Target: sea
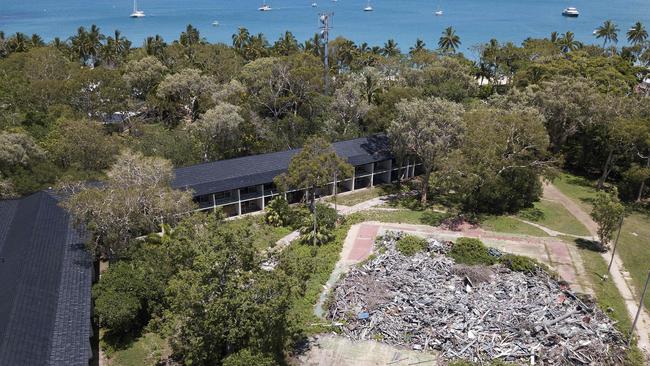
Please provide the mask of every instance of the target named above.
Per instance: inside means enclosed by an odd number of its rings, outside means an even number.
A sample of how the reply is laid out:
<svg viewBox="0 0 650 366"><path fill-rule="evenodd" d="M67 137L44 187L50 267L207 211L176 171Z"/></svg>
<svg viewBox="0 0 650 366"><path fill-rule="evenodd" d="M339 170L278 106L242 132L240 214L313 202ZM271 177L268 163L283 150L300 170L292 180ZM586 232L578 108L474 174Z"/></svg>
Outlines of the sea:
<svg viewBox="0 0 650 366"><path fill-rule="evenodd" d="M372 12L362 11L368 4L368 0L266 0L272 11L260 12L261 0L138 0L138 8L146 13L146 17L137 19L128 17L133 9L133 0L0 0L0 30L8 34L20 31L29 34L36 33L48 41L56 37L65 39L74 34L79 26L98 25L106 35L118 29L138 47L147 36L159 34L168 42L174 41L189 23L197 28L208 41L230 43L232 34L240 27L247 27L252 34L263 33L271 43L289 29L301 43L319 31L319 14L325 12L333 13L330 37L342 36L359 43L381 46L389 39L394 39L404 53L419 37L431 48L436 48L439 37L446 27L452 26L461 39L460 50L469 56L476 55L476 47L494 38L502 42L511 41L518 43L529 37L547 37L554 31L561 33L573 31L577 40L587 43L601 43L593 35L593 30L609 18L620 27L618 46L627 44L625 33L636 21L640 21L650 28L650 0L371 0ZM581 15L577 18L562 17L562 10L570 6L577 7ZM445 13L439 17L433 13L440 9Z"/></svg>

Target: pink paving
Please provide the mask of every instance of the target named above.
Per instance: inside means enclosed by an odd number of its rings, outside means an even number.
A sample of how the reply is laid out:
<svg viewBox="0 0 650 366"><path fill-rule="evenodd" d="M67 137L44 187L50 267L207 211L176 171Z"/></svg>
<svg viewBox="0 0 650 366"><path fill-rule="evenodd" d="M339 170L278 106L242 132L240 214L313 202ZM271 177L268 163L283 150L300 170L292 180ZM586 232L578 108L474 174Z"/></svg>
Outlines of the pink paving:
<svg viewBox="0 0 650 366"><path fill-rule="evenodd" d="M362 224L355 239L354 245L346 259L351 260L360 261L365 259L371 254L374 242L374 239L377 235L379 228L377 225Z"/></svg>

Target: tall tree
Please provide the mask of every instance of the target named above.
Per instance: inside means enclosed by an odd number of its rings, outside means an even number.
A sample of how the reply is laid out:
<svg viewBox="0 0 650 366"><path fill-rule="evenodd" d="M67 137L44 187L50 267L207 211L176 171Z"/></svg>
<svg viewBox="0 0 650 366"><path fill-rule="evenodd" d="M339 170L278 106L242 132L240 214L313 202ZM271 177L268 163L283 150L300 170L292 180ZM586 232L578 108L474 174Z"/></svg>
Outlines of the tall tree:
<svg viewBox="0 0 650 366"><path fill-rule="evenodd" d="M397 43L394 39L389 39L384 45L382 49L381 48L381 53L383 56L390 57L394 57L400 54L400 50Z"/></svg>
<svg viewBox="0 0 650 366"><path fill-rule="evenodd" d="M162 223L173 225L178 222L184 214L194 210L191 193L187 191L176 191L170 187L174 175L171 163L167 160L155 157L148 157L127 150L122 153L107 173L107 179L100 187L68 188L72 193L64 203L77 225L83 226L90 234L88 246L92 253L100 257L109 258L119 254L134 238L157 231Z"/></svg>
<svg viewBox="0 0 650 366"><path fill-rule="evenodd" d="M593 209L591 215L592 218L598 225L597 233L601 244L604 248L608 248L614 232L618 226L621 219L624 214L625 209L616 196L605 192L600 192L597 196L593 204Z"/></svg>
<svg viewBox="0 0 650 366"><path fill-rule="evenodd" d="M455 32L454 27L447 27L442 33L442 35L439 39L438 44L439 48L445 52L449 52L454 53L461 43L460 38Z"/></svg>
<svg viewBox="0 0 650 366"><path fill-rule="evenodd" d="M156 57L161 60L164 58L165 52L165 48L167 45L163 38L159 35L152 37L147 37L144 42L143 47L147 55Z"/></svg>
<svg viewBox="0 0 650 366"><path fill-rule="evenodd" d="M607 43L618 43L618 33L619 29L617 25L610 20L606 20L603 24L597 28L595 34L598 39L603 38L603 47L605 47Z"/></svg>
<svg viewBox="0 0 650 366"><path fill-rule="evenodd" d="M641 22L636 22L627 32L627 37L628 41L634 45L640 44L644 42L648 37L648 33L644 26Z"/></svg>
<svg viewBox="0 0 650 366"><path fill-rule="evenodd" d="M205 100L210 97L216 86L213 77L201 74L200 70L194 69L183 69L177 73L168 75L161 81L157 88L156 93L157 97L163 100L168 105L171 116L172 123L178 123L178 119L184 115L188 117L190 121L194 121L198 117L200 100Z"/></svg>
<svg viewBox="0 0 650 366"><path fill-rule="evenodd" d="M201 142L203 153L203 157L205 161L227 158L236 156L237 150L240 144L241 130L241 126L245 120L240 116L240 108L234 105L227 103L220 103L208 110L196 121L190 126L191 130L195 135L197 140Z"/></svg>
<svg viewBox="0 0 650 366"><path fill-rule="evenodd" d="M422 51L425 50L426 45L424 41L418 38L415 43L414 46L410 47L409 52L410 55L412 56L417 53Z"/></svg>
<svg viewBox="0 0 650 366"><path fill-rule="evenodd" d="M560 37L558 41L558 44L563 52L566 53L574 51L582 46L581 42L577 41L574 37L574 32L568 31Z"/></svg>
<svg viewBox="0 0 650 366"><path fill-rule="evenodd" d="M407 146L406 150L408 154L417 158L424 170L421 195L421 203L426 205L429 182L433 170L443 162L452 150L459 146L465 127L462 117L463 111L462 105L434 97L426 100L420 99L399 102L396 106L398 112L397 117L391 124L388 130L389 138L394 141L404 142Z"/></svg>
<svg viewBox="0 0 650 366"><path fill-rule="evenodd" d="M129 40L122 36L120 30L115 30L114 37L110 36L106 38L106 43L101 50L102 61L109 67L116 67L126 61L131 49L131 43Z"/></svg>
<svg viewBox="0 0 650 366"><path fill-rule="evenodd" d="M232 44L235 49L243 55L244 48L250 41L250 34L247 28L243 27L239 27L238 32L232 35Z"/></svg>
<svg viewBox="0 0 650 366"><path fill-rule="evenodd" d="M338 181L353 176L354 168L342 158L338 156L330 144L320 137L311 137L306 141L304 146L301 151L292 157L287 172L275 177L274 182L281 190L285 191L289 189L298 189L305 190L307 199L309 203L313 218L314 244L317 244L315 234L317 230L316 209L315 201L318 189L323 188L329 183L333 181L336 174Z"/></svg>

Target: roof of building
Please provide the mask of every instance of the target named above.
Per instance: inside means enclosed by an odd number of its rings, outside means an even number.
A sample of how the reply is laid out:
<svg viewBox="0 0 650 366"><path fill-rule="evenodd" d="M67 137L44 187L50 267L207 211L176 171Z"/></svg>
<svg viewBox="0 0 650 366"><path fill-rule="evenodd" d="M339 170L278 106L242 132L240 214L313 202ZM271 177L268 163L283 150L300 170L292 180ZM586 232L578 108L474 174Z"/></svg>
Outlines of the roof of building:
<svg viewBox="0 0 650 366"><path fill-rule="evenodd" d="M175 189L192 189L197 196L239 188L272 182L274 177L287 170L292 157L302 149L284 151L250 156L212 162L175 169L175 179L172 184ZM352 165L360 165L385 160L391 158L388 140L384 134L338 142L332 144L337 154L345 159Z"/></svg>
<svg viewBox="0 0 650 366"><path fill-rule="evenodd" d="M88 361L92 356L90 341L92 335L91 320L91 287L93 272L92 258L84 249L84 240L72 226L68 214L58 205L59 199L49 191L42 191L20 199L0 201L0 365L88 365Z"/></svg>

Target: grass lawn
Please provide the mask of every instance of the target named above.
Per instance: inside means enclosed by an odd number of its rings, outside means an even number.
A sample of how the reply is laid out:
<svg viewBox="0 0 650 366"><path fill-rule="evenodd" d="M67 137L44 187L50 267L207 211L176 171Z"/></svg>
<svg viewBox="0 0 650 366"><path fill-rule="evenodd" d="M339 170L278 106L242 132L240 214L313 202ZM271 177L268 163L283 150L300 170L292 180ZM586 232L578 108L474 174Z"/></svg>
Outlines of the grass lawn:
<svg viewBox="0 0 650 366"><path fill-rule="evenodd" d="M558 189L577 203L587 212L591 212L592 207L592 203L597 194L597 190L595 188L595 183L584 178L565 173L561 173L558 178L553 181L553 183Z"/></svg>
<svg viewBox="0 0 650 366"><path fill-rule="evenodd" d="M639 299L650 267L650 214L636 211L631 213L625 220L617 250L618 254L621 258L627 271L629 271L634 283L637 297ZM594 184L582 178L572 176L568 174L563 174L554 183L562 192L577 202L589 212L591 211L591 203L597 192ZM645 308L650 311L650 296L646 296L645 303Z"/></svg>
<svg viewBox="0 0 650 366"><path fill-rule="evenodd" d="M481 227L486 230L497 232L518 234L542 237L549 235L540 229L520 221L515 218L507 216L489 216L481 220Z"/></svg>
<svg viewBox="0 0 650 366"><path fill-rule="evenodd" d="M337 195L337 204L345 206L353 206L360 203L367 201L371 199L389 194L389 190L388 187L380 186L376 186L371 188L352 192L341 195ZM334 202L334 197L330 197L325 200L332 203Z"/></svg>
<svg viewBox="0 0 650 366"><path fill-rule="evenodd" d="M589 231L567 210L559 203L543 200L534 204L534 208L522 211L518 216L525 220L533 222L559 232L573 235L584 236L589 236Z"/></svg>
<svg viewBox="0 0 650 366"><path fill-rule="evenodd" d="M259 250L263 250L275 244L278 240L292 232L292 229L287 227L277 227L269 225L264 222L264 215L258 215L256 216L249 216L236 219L225 222L225 225L229 225L235 228L248 228L252 231L254 247Z"/></svg>
<svg viewBox="0 0 650 366"><path fill-rule="evenodd" d="M167 357L170 351L168 345L161 337L154 333L145 333L126 348L121 350L116 350L110 353L108 362L110 366L138 366L155 365L163 357Z"/></svg>
<svg viewBox="0 0 650 366"><path fill-rule="evenodd" d="M628 316L624 302L618 290L612 281L602 281L599 275L604 275L607 271L607 263L600 254L588 249L580 249L579 251L585 267L585 270L595 294L596 300L600 308L608 314L608 316L617 321L617 328L627 337L632 323L630 317ZM638 348L634 347L628 351L628 359L625 365L643 365L643 357Z"/></svg>

